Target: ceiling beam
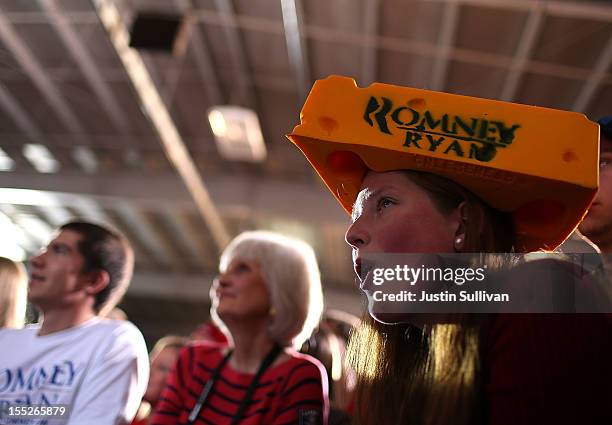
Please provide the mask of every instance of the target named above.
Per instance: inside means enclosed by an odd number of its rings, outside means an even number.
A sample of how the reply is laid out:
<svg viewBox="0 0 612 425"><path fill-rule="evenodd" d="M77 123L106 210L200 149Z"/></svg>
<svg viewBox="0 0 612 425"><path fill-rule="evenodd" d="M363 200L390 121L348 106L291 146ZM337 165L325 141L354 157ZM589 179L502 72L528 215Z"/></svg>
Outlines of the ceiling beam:
<svg viewBox="0 0 612 425"><path fill-rule="evenodd" d="M110 208L119 203L128 202L151 211L165 211L165 205L171 204L174 209L197 212L187 190L178 178L171 175L163 176L144 176L140 173L122 174L103 174L67 173L42 175L38 173L14 172L0 173L0 187L12 190L0 189L0 198L3 202L19 204L25 203L51 205L71 205L74 198L84 195L96 200L100 205ZM348 224L348 216L321 184L309 184L271 179L246 179L234 176L211 177L207 179L209 189L219 209L224 211L241 206L252 212L259 212L262 216L279 217L296 220L311 224L329 221L343 225ZM34 196L25 194L18 189L36 190L53 196Z"/></svg>
<svg viewBox="0 0 612 425"><path fill-rule="evenodd" d="M310 68L308 58L306 40L303 29L303 12L301 0L281 0L281 4L284 32L290 64L294 72L296 78L299 97L299 108L303 104L307 97L312 83L309 70Z"/></svg>
<svg viewBox="0 0 612 425"><path fill-rule="evenodd" d="M581 112L586 112L588 107L596 93L598 88L601 84L606 74L606 72L612 64L612 34L592 70L591 74L584 84L572 108L574 111ZM612 104L610 101L608 105Z"/></svg>
<svg viewBox="0 0 612 425"><path fill-rule="evenodd" d="M145 246L135 243L133 236L133 230L109 215L104 209L105 205L94 198L81 195L66 195L54 193L43 193L49 196L34 197L34 199L51 201L50 203L40 202L37 207L45 209L56 208L63 204L69 210L68 214L72 215L72 218L78 220L85 220L104 225L117 230L127 237L134 251L136 262L150 264L154 263L150 256L150 250ZM146 248L146 252L142 249Z"/></svg>
<svg viewBox="0 0 612 425"><path fill-rule="evenodd" d="M191 23L189 43L199 72L201 80L205 87L206 91L206 96L212 105L222 105L224 101L218 76L214 66L210 51L206 42L205 35L201 30L192 10L191 2L187 0L174 0L181 12L189 16Z"/></svg>
<svg viewBox="0 0 612 425"><path fill-rule="evenodd" d="M227 25L242 28L240 29L283 36L283 24L277 20L258 17L236 15L234 20L229 21L215 11L197 10L192 14L197 21L209 25ZM434 58L437 52L436 44L380 35L372 42L376 48L398 53L405 53ZM307 38L322 42L342 43L362 47L369 42L364 33L355 33L307 24L303 29ZM455 47L450 53L450 58L458 62L489 66L497 68L510 68L514 57ZM590 69L532 60L528 60L526 66L532 74L578 80L590 78ZM294 81L278 81L277 77L272 78L261 74L255 76L253 80L256 86L287 91L293 90ZM582 17L600 21L612 21L612 8L596 7L589 16ZM59 80L72 78L73 73L70 69L55 68L47 71ZM2 79L22 79L22 75L9 70L1 70ZM125 71L109 69L104 72L112 72L113 75L104 75L108 79L118 79ZM487 5L489 0L461 0L461 4ZM499 7L514 9L513 2L502 0ZM522 3L520 10L530 10L533 5L532 0ZM546 15L555 15L555 9L549 10L547 2L542 8ZM608 72L604 75L603 83L612 83L612 73ZM593 4L583 4L587 9L592 8ZM5 13L4 16L12 16L12 13ZM431 0L443 2L448 0Z"/></svg>
<svg viewBox="0 0 612 425"><path fill-rule="evenodd" d="M7 11L2 13L9 21L15 24L43 24L48 23L48 18L45 12L39 11ZM97 24L99 20L95 12L87 11L73 11L65 13L65 17L73 23L78 24Z"/></svg>
<svg viewBox="0 0 612 425"><path fill-rule="evenodd" d="M590 1L540 0L441 0L428 0L432 2L445 3L452 1L458 1L462 4L471 6L509 10L526 11L530 11L535 1L541 2L545 10L547 15L565 17L592 19L598 21L612 21L612 8L602 2L598 3Z"/></svg>
<svg viewBox="0 0 612 425"><path fill-rule="evenodd" d="M131 234L138 238L139 245L145 247L150 254L155 262L165 267L171 267L176 259L175 254L171 248L165 242L155 230L154 227L149 225L140 211L133 206L125 202L115 204L112 209L117 215L120 220L129 230Z"/></svg>
<svg viewBox="0 0 612 425"><path fill-rule="evenodd" d="M175 237L173 238L176 243L179 244L183 252L189 255L189 258L187 262L195 263L206 262L205 258L210 257L211 253L207 252L199 239L190 228L186 221L183 213L166 204L160 214L164 222L167 227Z"/></svg>
<svg viewBox="0 0 612 425"><path fill-rule="evenodd" d="M173 100L181 78L185 57L184 55L173 59L171 62L164 62L165 65L157 66L155 58L156 54L144 51L140 55L152 80L157 88L166 108L170 111L173 105Z"/></svg>
<svg viewBox="0 0 612 425"><path fill-rule="evenodd" d="M74 216L67 210L60 206L38 205L34 207L45 220L52 226L56 228L70 221Z"/></svg>
<svg viewBox="0 0 612 425"><path fill-rule="evenodd" d="M501 100L508 101L513 101L516 95L522 75L532 53L536 41L539 35L544 17L542 7L540 2L533 2L533 6L529 14L514 57L503 86L501 94Z"/></svg>
<svg viewBox="0 0 612 425"><path fill-rule="evenodd" d="M56 0L38 0L38 2L47 15L51 23L65 46L69 54L75 61L89 85L98 98L101 105L118 131L125 134L129 132L129 125L125 113L114 95L111 87L104 79L99 71L99 67L95 62L89 50L85 45L82 37L77 34L71 24L57 4Z"/></svg>
<svg viewBox="0 0 612 425"><path fill-rule="evenodd" d="M21 39L16 32L5 14L0 12L0 38L13 55L22 68L42 94L55 112L63 124L73 133L85 136L85 131L79 120L63 97L60 91L52 80L48 77L45 69L36 59L28 47Z"/></svg>
<svg viewBox="0 0 612 425"><path fill-rule="evenodd" d="M29 226L23 227L20 224L23 213L15 205L5 204L0 204L0 216L4 215L15 227L16 234L9 236L13 236L16 238L10 237L10 242L19 244L26 254L35 253L39 251L46 241L45 239L50 235L42 235Z"/></svg>
<svg viewBox="0 0 612 425"><path fill-rule="evenodd" d="M449 0L444 8L440 32L435 57L430 83L430 89L437 91L442 91L445 86L448 67L454 43L456 30L459 16L459 3L455 0Z"/></svg>
<svg viewBox="0 0 612 425"><path fill-rule="evenodd" d="M77 214L77 216L83 219L89 220L116 228L118 227L115 222L103 209L99 203L95 199L82 196L71 196L69 202L65 202L61 196L56 197L55 194L47 194L47 197L39 199L48 199L52 201L51 205L60 205L62 204ZM49 205L42 202L37 205Z"/></svg>
<svg viewBox="0 0 612 425"><path fill-rule="evenodd" d="M227 25L223 25L223 31L227 44L230 57L233 64L235 80L237 84L240 94L240 100L243 105L255 110L256 105L256 99L250 72L246 59L247 57L245 48L241 39L240 29L236 22L236 15L231 0L215 0L215 4L219 14L225 22L230 23ZM230 96L229 102L234 103L239 103Z"/></svg>
<svg viewBox="0 0 612 425"><path fill-rule="evenodd" d="M366 0L364 4L364 32L365 38L362 50L361 77L360 85L365 86L369 85L376 81L378 65L378 53L375 41L379 31L380 9L380 0Z"/></svg>
<svg viewBox="0 0 612 425"><path fill-rule="evenodd" d="M548 15L557 16L589 19L600 21L612 22L612 9L603 1L599 2L587 1L545 0L545 7ZM473 6L508 10L529 11L533 5L534 0L459 0L462 4ZM47 22L46 14L37 11L8 11L3 13L11 22L18 24L34 24ZM73 23L84 24L96 23L98 19L95 13L84 11L71 11L64 14ZM197 14L205 16L216 15L216 12L203 9L198 9ZM261 20L261 18L236 15L237 20L249 19ZM457 0L426 0L430 2L444 3ZM282 23L276 22L280 29L282 32Z"/></svg>
<svg viewBox="0 0 612 425"><path fill-rule="evenodd" d="M162 146L169 161L173 165L185 184L203 219L209 229L219 251L223 249L230 240L229 234L214 204L198 170L178 130L160 96L139 54L136 50L129 47L129 34L116 7L111 0L94 0L94 5L102 23L106 29L111 42L124 65L141 103L159 136Z"/></svg>
<svg viewBox="0 0 612 425"><path fill-rule="evenodd" d="M0 84L0 105L4 110L12 119L15 123L25 134L29 140L29 142L40 143L45 139L41 131L18 101L1 82Z"/></svg>

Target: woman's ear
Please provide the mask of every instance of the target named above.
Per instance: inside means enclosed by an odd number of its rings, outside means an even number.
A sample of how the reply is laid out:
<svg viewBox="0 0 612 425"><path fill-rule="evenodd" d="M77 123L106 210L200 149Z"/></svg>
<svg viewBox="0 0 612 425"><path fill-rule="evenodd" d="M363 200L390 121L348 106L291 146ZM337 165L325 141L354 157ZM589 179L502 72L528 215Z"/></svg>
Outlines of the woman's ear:
<svg viewBox="0 0 612 425"><path fill-rule="evenodd" d="M109 285L110 281L110 277L107 271L103 270L95 270L87 273L87 283L85 288L86 294L94 296L103 290Z"/></svg>

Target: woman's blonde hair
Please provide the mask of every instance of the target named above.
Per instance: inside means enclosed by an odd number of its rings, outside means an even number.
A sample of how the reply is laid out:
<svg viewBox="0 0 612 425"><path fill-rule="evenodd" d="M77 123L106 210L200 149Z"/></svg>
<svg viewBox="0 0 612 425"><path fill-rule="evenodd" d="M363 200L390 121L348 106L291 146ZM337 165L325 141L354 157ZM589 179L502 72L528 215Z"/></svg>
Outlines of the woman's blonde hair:
<svg viewBox="0 0 612 425"><path fill-rule="evenodd" d="M319 322L323 309L323 297L319 270L315 254L311 246L300 240L269 231L249 231L238 235L223 252L220 261L220 272L225 271L234 258L238 258L255 262L259 265L262 276L270 295L270 304L273 312L268 329L269 337L280 345L298 348L308 339ZM222 329L226 328L212 306L211 311L212 318Z"/></svg>
<svg viewBox="0 0 612 425"><path fill-rule="evenodd" d="M27 301L27 274L22 264L0 256L0 328L20 328L24 326Z"/></svg>

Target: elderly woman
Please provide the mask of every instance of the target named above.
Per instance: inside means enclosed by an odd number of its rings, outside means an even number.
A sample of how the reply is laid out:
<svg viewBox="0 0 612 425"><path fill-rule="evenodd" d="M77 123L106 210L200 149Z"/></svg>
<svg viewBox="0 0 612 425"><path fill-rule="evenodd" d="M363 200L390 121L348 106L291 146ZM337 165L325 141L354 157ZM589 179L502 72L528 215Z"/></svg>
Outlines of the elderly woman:
<svg viewBox="0 0 612 425"><path fill-rule="evenodd" d="M27 274L22 264L14 262L8 258L0 257L0 328L22 328L24 325L27 302Z"/></svg>
<svg viewBox="0 0 612 425"><path fill-rule="evenodd" d="M302 122L289 138L301 149L336 198L353 218L345 237L353 251L354 267L369 302L370 319L354 338L351 355L359 377L356 413L359 424L540 424L611 423L610 386L612 345L610 319L602 315L498 314L415 314L412 302L400 303L390 312L374 294L371 280L372 265L363 260L373 254L406 253L489 253L552 250L567 237L586 212L597 188L597 127L577 114L378 84L359 89L350 78L332 77L316 83L302 111Z"/></svg>
<svg viewBox="0 0 612 425"><path fill-rule="evenodd" d="M326 423L328 404L325 371L322 365L312 357L295 352L310 335L318 323L323 306L320 276L314 252L307 243L270 232L256 231L242 233L232 241L222 254L220 262L220 272L211 289L211 315L228 337L231 345L194 344L183 350L163 392L151 423L159 425L174 424L261 424Z"/></svg>

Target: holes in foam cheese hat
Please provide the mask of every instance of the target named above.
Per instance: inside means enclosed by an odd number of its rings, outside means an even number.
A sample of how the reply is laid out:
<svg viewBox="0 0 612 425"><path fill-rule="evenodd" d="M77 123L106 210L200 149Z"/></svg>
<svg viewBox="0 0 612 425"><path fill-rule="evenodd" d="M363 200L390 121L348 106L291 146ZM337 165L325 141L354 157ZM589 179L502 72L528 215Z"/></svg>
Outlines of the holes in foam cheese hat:
<svg viewBox="0 0 612 425"><path fill-rule="evenodd" d="M562 158L564 162L574 162L578 160L579 159L577 154L573 151L571 150L567 150L562 154Z"/></svg>
<svg viewBox="0 0 612 425"><path fill-rule="evenodd" d="M516 234L528 237L541 238L549 239L560 236L554 234L561 226L566 214L567 207L558 201L539 199L527 203L518 208L513 214L516 228Z"/></svg>
<svg viewBox="0 0 612 425"><path fill-rule="evenodd" d="M321 128L326 134L327 136L331 136L331 135L339 126L339 125L338 121L333 118L325 116L322 116L318 118L318 123Z"/></svg>
<svg viewBox="0 0 612 425"><path fill-rule="evenodd" d="M353 152L341 150L343 151L334 151L327 156L325 165L328 173L331 174L336 182L336 194L341 200L346 209L350 210L360 187L362 180L369 169L359 155Z"/></svg>

